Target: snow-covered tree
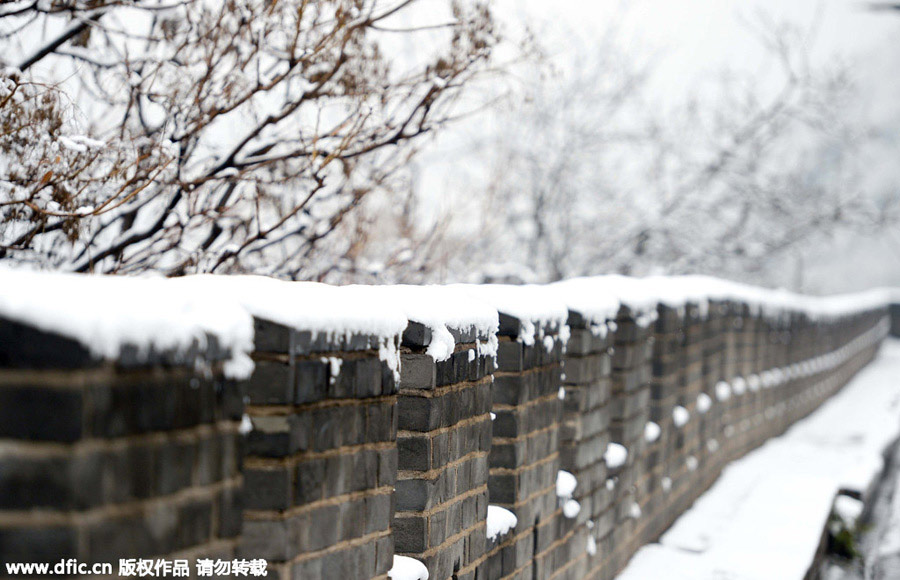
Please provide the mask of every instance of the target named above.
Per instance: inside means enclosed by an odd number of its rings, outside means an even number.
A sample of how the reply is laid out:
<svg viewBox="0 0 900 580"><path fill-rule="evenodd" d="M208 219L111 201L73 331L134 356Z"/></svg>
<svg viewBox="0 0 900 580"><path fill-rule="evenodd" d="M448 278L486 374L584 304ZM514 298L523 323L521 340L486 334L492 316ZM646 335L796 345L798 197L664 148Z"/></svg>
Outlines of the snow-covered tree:
<svg viewBox="0 0 900 580"><path fill-rule="evenodd" d="M839 231L874 231L900 218L897 196L866 189L864 151L873 136L851 111L859 96L850 68L838 60L819 67L810 63L808 33L796 26L760 20L754 28L768 55L769 65L759 77L746 72L726 74L691 88L694 97L683 101L650 89L656 56L639 57L620 47L613 29L605 42L573 40L575 55L555 74L533 74L525 84L527 97L499 114L493 138L482 137L489 175L485 189L485 211L493 226L477 228L493 237L461 235L460 254L477 263L505 262L534 272L534 279L545 280L604 272L635 274L700 272L767 283L785 283L784 259Z"/></svg>
<svg viewBox="0 0 900 580"><path fill-rule="evenodd" d="M401 177L419 136L433 132L455 114L454 105L469 82L488 67L498 37L489 8L478 0L448 0L420 6L417 0L16 0L0 5L0 254L0 258L80 271L129 272L154 269L173 275L191 272L260 272L305 279L324 277L364 239L367 220L353 215L373 192L387 197ZM398 38L419 38L417 51L395 60Z"/></svg>

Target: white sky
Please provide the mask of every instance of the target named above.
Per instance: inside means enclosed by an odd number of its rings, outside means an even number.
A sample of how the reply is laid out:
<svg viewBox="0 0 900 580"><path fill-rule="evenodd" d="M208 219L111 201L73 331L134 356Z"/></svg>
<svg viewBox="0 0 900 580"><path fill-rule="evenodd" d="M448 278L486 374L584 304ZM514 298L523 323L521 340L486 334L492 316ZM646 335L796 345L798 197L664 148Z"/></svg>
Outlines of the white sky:
<svg viewBox="0 0 900 580"><path fill-rule="evenodd" d="M587 38L606 27L611 18L619 16L624 39L632 45L661 52L660 82L683 87L685 78L713 72L724 65L752 70L761 64L762 56L758 44L749 32L745 21L752 21L757 13L765 14L777 22L789 22L808 29L818 22L816 40L811 53L820 62L837 54L849 55L866 53L883 46L893 35L900 33L900 13L867 11L865 2L853 0L556 0L550 13L544 0L496 0L497 12L503 18L525 14L540 24L543 38L571 30ZM556 39L556 48L564 53L565 37Z"/></svg>

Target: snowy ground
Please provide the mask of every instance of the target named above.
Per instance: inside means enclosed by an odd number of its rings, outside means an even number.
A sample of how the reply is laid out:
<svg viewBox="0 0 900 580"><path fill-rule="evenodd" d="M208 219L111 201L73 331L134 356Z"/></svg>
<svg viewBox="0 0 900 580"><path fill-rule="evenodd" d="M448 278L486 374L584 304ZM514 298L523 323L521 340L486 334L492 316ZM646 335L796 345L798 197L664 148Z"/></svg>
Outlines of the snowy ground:
<svg viewBox="0 0 900 580"><path fill-rule="evenodd" d="M862 532L856 545L861 557L851 562L837 558L831 558L825 568L824 580L895 580L900 577L900 492L900 445L895 445L887 466L873 495L868 502L867 513L862 522Z"/></svg>
<svg viewBox="0 0 900 580"><path fill-rule="evenodd" d="M812 561L838 489L865 491L880 473L883 466L882 452L900 433L900 339L887 339L879 356L837 395L782 436L771 441L726 468L719 479L663 536L658 544L647 545L638 552L617 580L647 580L663 578L670 580L802 580Z"/></svg>

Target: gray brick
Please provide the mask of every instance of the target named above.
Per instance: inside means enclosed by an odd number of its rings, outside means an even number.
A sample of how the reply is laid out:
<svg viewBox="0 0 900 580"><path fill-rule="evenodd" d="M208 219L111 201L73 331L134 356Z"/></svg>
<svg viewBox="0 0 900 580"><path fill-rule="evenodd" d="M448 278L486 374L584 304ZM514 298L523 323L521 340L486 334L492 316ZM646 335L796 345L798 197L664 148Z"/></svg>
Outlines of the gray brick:
<svg viewBox="0 0 900 580"><path fill-rule="evenodd" d="M430 508L433 504L436 486L435 482L431 480L419 479L405 479L396 481L395 490L395 494L398 511L421 511Z"/></svg>
<svg viewBox="0 0 900 580"><path fill-rule="evenodd" d="M511 341L503 341L498 344L498 353L497 358L499 371L516 372L523 370L524 363L523 352L523 344L515 339Z"/></svg>
<svg viewBox="0 0 900 580"><path fill-rule="evenodd" d="M283 562L292 558L296 551L293 539L289 531L289 523L285 520L249 520L244 522L241 537L238 553L244 558L264 558L272 562Z"/></svg>
<svg viewBox="0 0 900 580"><path fill-rule="evenodd" d="M83 435L83 393L78 390L40 388L36 387L14 387L6 386L0 390L0 436L9 438L70 442L77 440Z"/></svg>
<svg viewBox="0 0 900 580"><path fill-rule="evenodd" d="M289 404L293 402L294 396L294 368L290 365L277 362L265 361L256 361L255 367L248 384L248 392L251 402L255 404Z"/></svg>
<svg viewBox="0 0 900 580"><path fill-rule="evenodd" d="M182 503L178 508L177 515L177 524L175 536L176 550L181 550L207 543L211 539L213 512L212 502L210 498L199 498Z"/></svg>
<svg viewBox="0 0 900 580"><path fill-rule="evenodd" d="M403 430L420 431L431 431L439 427L441 423L443 408L443 401L441 397L430 398L401 395L398 400L398 428Z"/></svg>
<svg viewBox="0 0 900 580"><path fill-rule="evenodd" d="M56 368L65 369L83 368L97 365L100 361L94 358L86 347L77 341L51 332L45 332L34 327L0 316L0 368L17 368L40 369Z"/></svg>
<svg viewBox="0 0 900 580"><path fill-rule="evenodd" d="M397 553L422 553L426 548L426 521L424 516L407 516L403 516L394 518L392 527L394 535L395 549Z"/></svg>
<svg viewBox="0 0 900 580"><path fill-rule="evenodd" d="M244 476L245 501L248 509L267 510L281 510L286 509L292 505L291 475L287 467L245 469Z"/></svg>
<svg viewBox="0 0 900 580"><path fill-rule="evenodd" d="M417 348L427 347L430 343L432 338L432 330L420 322L410 321L402 336L402 345Z"/></svg>
<svg viewBox="0 0 900 580"><path fill-rule="evenodd" d="M393 515L391 496L387 494L382 495L370 496L365 499L366 518L365 521L365 533L370 534L379 531L389 529Z"/></svg>
<svg viewBox="0 0 900 580"><path fill-rule="evenodd" d="M396 484L398 472L398 450L395 448L384 450L380 450L378 454L378 476L377 481L379 486L392 485Z"/></svg>
<svg viewBox="0 0 900 580"><path fill-rule="evenodd" d="M75 528L66 527L22 528L10 527L12 528L0 528L0 561L7 562L55 562L61 559L73 558L77 556L78 536Z"/></svg>
<svg viewBox="0 0 900 580"><path fill-rule="evenodd" d="M432 465L432 460L431 440L429 437L409 436L398 437L397 443L398 457L398 467L402 470L408 470L427 471L431 469Z"/></svg>
<svg viewBox="0 0 900 580"><path fill-rule="evenodd" d="M376 566L375 575L384 574L391 569L393 564L394 548L394 541L392 535L377 539L376 548Z"/></svg>
<svg viewBox="0 0 900 580"><path fill-rule="evenodd" d="M226 487L218 495L217 511L218 513L218 536L224 538L231 538L239 536L241 533L243 521L243 493L241 489L230 487Z"/></svg>
<svg viewBox="0 0 900 580"><path fill-rule="evenodd" d="M294 402L300 404L322 400L327 396L330 380L330 364L319 359L315 360L298 360L295 364L295 384Z"/></svg>
<svg viewBox="0 0 900 580"><path fill-rule="evenodd" d="M293 330L283 325L267 320L254 317L254 340L256 352L273 353L291 353L293 342Z"/></svg>

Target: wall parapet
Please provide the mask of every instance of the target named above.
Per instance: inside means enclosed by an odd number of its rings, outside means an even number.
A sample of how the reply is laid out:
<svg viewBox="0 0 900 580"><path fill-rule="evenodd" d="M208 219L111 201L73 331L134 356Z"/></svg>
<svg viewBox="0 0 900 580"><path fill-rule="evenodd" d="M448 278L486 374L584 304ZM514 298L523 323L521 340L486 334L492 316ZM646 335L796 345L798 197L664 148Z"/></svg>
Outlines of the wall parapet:
<svg viewBox="0 0 900 580"><path fill-rule="evenodd" d="M612 578L642 544L653 541L711 484L726 464L783 431L832 395L872 358L900 312L886 291L831 298L810 298L703 278L583 278L542 286L340 287L248 277L199 276L166 281L0 271L0 545L0 561L55 561L72 556L86 562L152 557L266 558L274 578L386 578L396 554L420 559L435 580L530 578ZM487 538L489 503L513 512L516 523ZM74 288L81 308L53 299L60 283Z"/></svg>

